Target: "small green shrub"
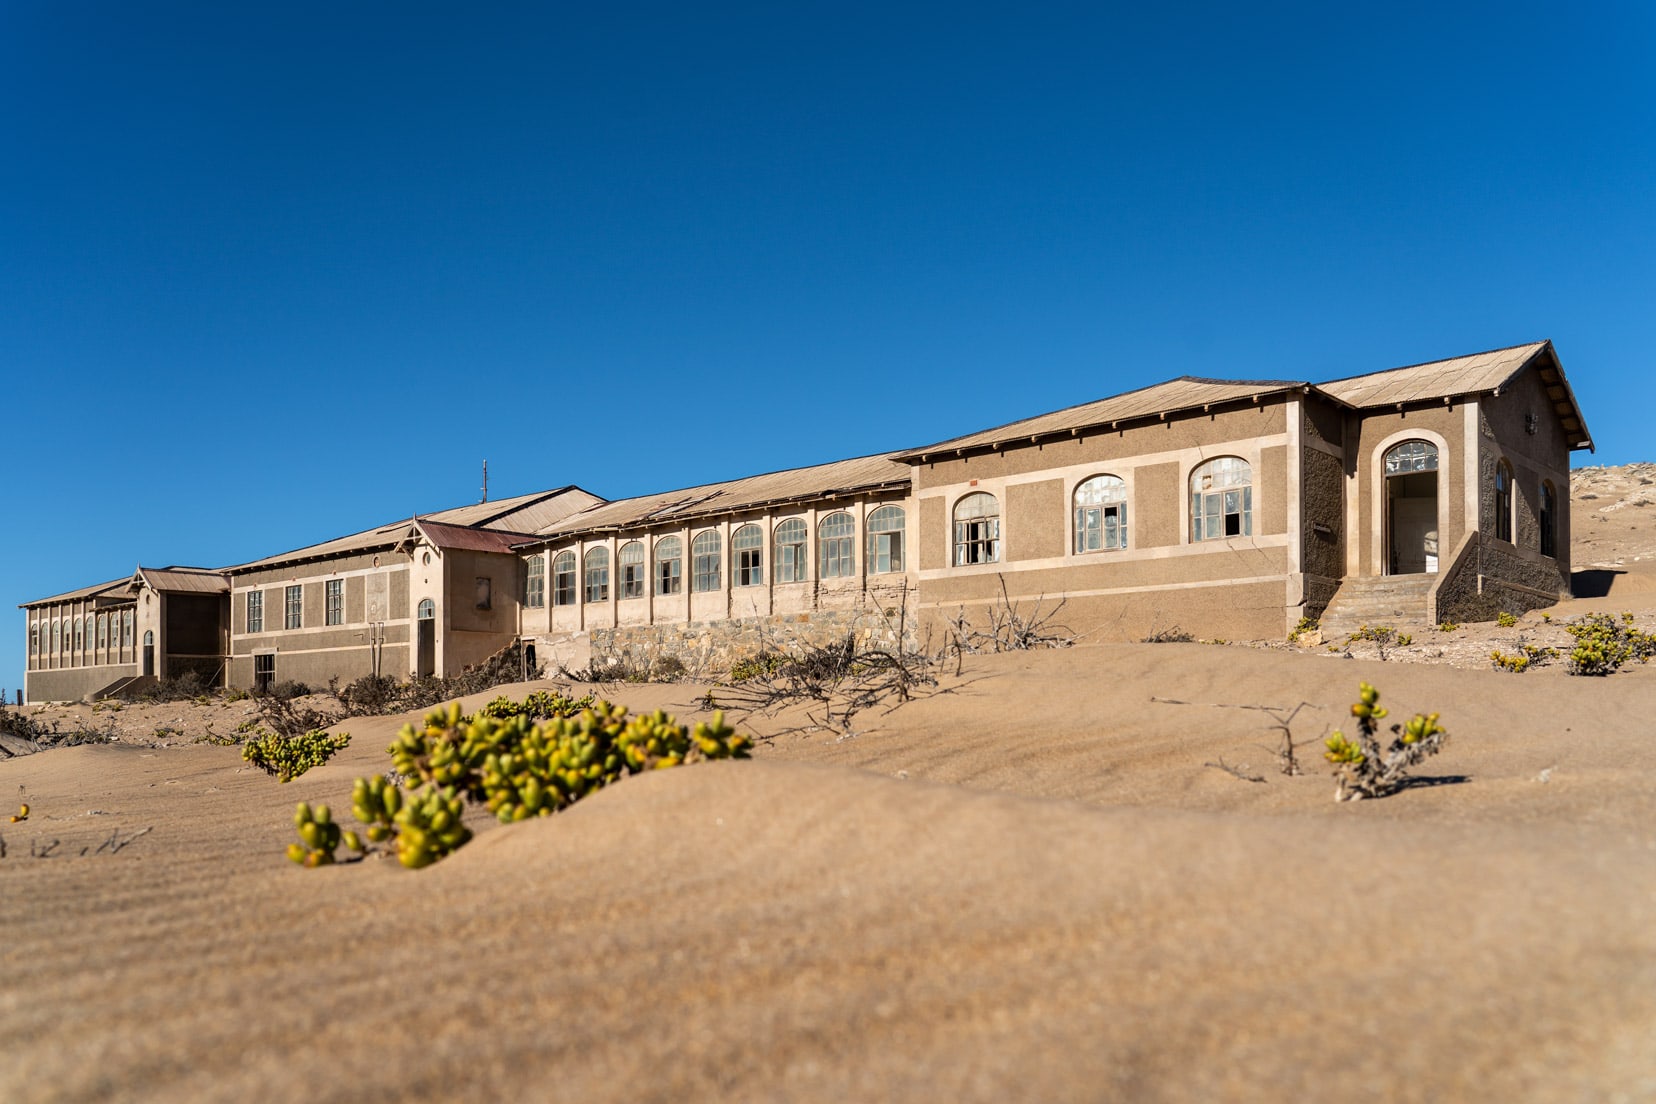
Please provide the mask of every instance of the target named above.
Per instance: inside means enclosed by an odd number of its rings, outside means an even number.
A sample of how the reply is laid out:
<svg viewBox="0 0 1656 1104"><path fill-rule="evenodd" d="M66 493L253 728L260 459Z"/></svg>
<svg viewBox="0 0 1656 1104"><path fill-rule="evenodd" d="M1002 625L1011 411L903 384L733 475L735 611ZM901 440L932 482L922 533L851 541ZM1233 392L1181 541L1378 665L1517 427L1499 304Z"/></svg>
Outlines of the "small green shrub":
<svg viewBox="0 0 1656 1104"><path fill-rule="evenodd" d="M1319 627L1319 621L1313 617L1302 616L1293 630L1289 633L1287 638L1289 643L1297 643L1302 635L1316 632Z"/></svg>
<svg viewBox="0 0 1656 1104"><path fill-rule="evenodd" d="M521 703L498 698L470 717L462 716L458 702L427 715L423 728L405 725L388 749L396 773L411 785L407 791L385 777L357 778L352 791L353 815L366 826L369 844L393 843L400 862L411 869L426 866L464 845L473 835L463 822L466 802L485 805L502 823L550 815L622 777L647 770L666 769L699 759L747 758L752 742L725 724L722 712L690 729L662 711L628 717L626 707L603 702L576 701L540 691ZM310 857L321 848L298 820L303 845L289 846L290 857L309 866L334 861ZM325 845L331 837L324 828L309 831Z"/></svg>
<svg viewBox="0 0 1656 1104"><path fill-rule="evenodd" d="M1504 628L1510 628L1515 626L1518 622L1518 618L1510 612L1502 611L1497 614L1496 621L1498 626Z"/></svg>
<svg viewBox="0 0 1656 1104"><path fill-rule="evenodd" d="M365 850L355 831L343 831L332 820L331 811L327 805L319 804L313 809L309 804L301 802L296 808L294 820L301 842L289 844L286 855L293 861L308 868L336 863L336 851L342 844L360 854Z"/></svg>
<svg viewBox="0 0 1656 1104"><path fill-rule="evenodd" d="M1452 621L1441 621L1437 626L1437 630L1444 633L1457 632L1460 626Z"/></svg>
<svg viewBox="0 0 1656 1104"><path fill-rule="evenodd" d="M768 677L777 674L788 662L787 657L774 652L765 651L738 660L731 666L730 677L731 682L743 682L751 679Z"/></svg>
<svg viewBox="0 0 1656 1104"><path fill-rule="evenodd" d="M1359 700L1351 706L1351 712L1358 720L1358 735L1354 741L1336 729L1325 741L1325 757L1334 767L1337 780L1336 802L1389 795L1404 784L1407 769L1439 751L1447 741L1449 735L1438 722L1439 714L1415 715L1405 724L1392 724L1393 740L1383 748L1377 735L1377 722L1388 715L1388 710L1378 705L1379 693L1372 685L1362 682L1359 689Z"/></svg>
<svg viewBox="0 0 1656 1104"><path fill-rule="evenodd" d="M323 729L314 729L300 735L290 736L261 731L244 746L242 756L244 760L277 777L279 782L285 783L314 767L324 764L333 754L349 745L350 737L347 732L332 737Z"/></svg>
<svg viewBox="0 0 1656 1104"><path fill-rule="evenodd" d="M1644 662L1656 653L1656 635L1643 632L1634 627L1632 613L1624 613L1620 622L1605 613L1589 613L1572 621L1564 627L1576 642L1568 657L1568 670L1571 675L1606 676L1632 660Z"/></svg>
<svg viewBox="0 0 1656 1104"><path fill-rule="evenodd" d="M1177 626L1155 631L1141 640L1142 643L1156 644L1163 643L1188 643L1195 642L1195 637L1190 633Z"/></svg>

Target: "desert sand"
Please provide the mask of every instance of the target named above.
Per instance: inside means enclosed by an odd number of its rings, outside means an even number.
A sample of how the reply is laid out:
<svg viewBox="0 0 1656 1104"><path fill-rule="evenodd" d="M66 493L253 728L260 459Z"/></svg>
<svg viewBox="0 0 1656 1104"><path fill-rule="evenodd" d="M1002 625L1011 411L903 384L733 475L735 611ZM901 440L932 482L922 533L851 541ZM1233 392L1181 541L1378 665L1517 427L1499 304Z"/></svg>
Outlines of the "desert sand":
<svg viewBox="0 0 1656 1104"><path fill-rule="evenodd" d="M25 792L32 817L0 828L0 1100L1163 1101L1656 1101L1656 663L1601 678L1569 677L1558 664L1516 676L1423 653L1406 662L1303 648L1137 643L969 658L927 698L856 718L850 732L797 732L798 712L743 723L764 740L751 761L696 765L623 781L559 816L503 828L476 816L477 841L430 869L411 872L384 858L307 871L284 859L295 801L347 802L352 778L387 769L384 747L403 718L350 719L351 748L286 786L242 763L238 750L171 737L56 750L0 761L0 800ZM1344 720L1360 680L1372 681L1396 716L1438 710L1452 738L1406 791L1381 800L1336 805L1319 738ZM1551 610L1556 621L1589 609L1626 610L1656 628L1656 552L1639 544L1641 506L1589 515L1576 504L1577 532L1609 574L1608 593ZM695 717L703 685L602 687L612 699ZM1282 774L1269 707L1304 703L1291 726L1306 773ZM1532 619L1461 643L1550 631Z"/></svg>

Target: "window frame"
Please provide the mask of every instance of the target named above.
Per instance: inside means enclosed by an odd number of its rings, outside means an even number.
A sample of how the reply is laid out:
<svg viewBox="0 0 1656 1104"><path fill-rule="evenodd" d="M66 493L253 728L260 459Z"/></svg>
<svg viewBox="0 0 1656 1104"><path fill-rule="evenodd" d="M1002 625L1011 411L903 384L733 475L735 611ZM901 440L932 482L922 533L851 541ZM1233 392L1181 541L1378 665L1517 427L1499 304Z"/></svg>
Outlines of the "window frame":
<svg viewBox="0 0 1656 1104"><path fill-rule="evenodd" d="M647 593L647 555L643 540L631 540L621 545L616 556L619 579L619 598L625 600L644 598Z"/></svg>
<svg viewBox="0 0 1656 1104"><path fill-rule="evenodd" d="M1494 503L1495 507L1495 538L1515 545L1515 516L1514 472L1511 464L1504 457L1498 460L1495 471Z"/></svg>
<svg viewBox="0 0 1656 1104"><path fill-rule="evenodd" d="M764 530L757 524L749 523L741 526L731 535L732 569L732 587L764 586Z"/></svg>
<svg viewBox="0 0 1656 1104"><path fill-rule="evenodd" d="M683 540L677 535L667 535L656 541L653 550L654 568L651 573L654 593L656 597L669 597L683 593ZM671 555L666 554L663 548L671 543Z"/></svg>
<svg viewBox="0 0 1656 1104"><path fill-rule="evenodd" d="M256 693L268 691L275 681L275 667L276 655L273 651L253 654L253 689Z"/></svg>
<svg viewBox="0 0 1656 1104"><path fill-rule="evenodd" d="M808 559L809 527L803 518L795 517L782 520L774 527L772 537L774 579L777 584L804 582L808 577Z"/></svg>
<svg viewBox="0 0 1656 1104"><path fill-rule="evenodd" d="M1553 559L1557 559L1557 492L1551 480L1541 479L1538 504L1539 550L1542 555Z"/></svg>
<svg viewBox="0 0 1656 1104"><path fill-rule="evenodd" d="M1000 563L1001 543L1003 539L999 498L990 492L979 490L964 495L954 503L950 516L953 536L951 561L955 567ZM991 504L994 512L979 512L963 514L963 508L979 509L978 504L983 502Z"/></svg>
<svg viewBox="0 0 1656 1104"><path fill-rule="evenodd" d="M691 543L691 593L714 593L723 589L722 559L722 543L718 529L706 529L696 534Z"/></svg>
<svg viewBox="0 0 1656 1104"><path fill-rule="evenodd" d="M541 552L527 558L525 572L525 608L538 609L544 608L546 603L546 556Z"/></svg>
<svg viewBox="0 0 1656 1104"><path fill-rule="evenodd" d="M1187 480L1190 521L1187 535L1190 544L1252 537L1253 463L1239 456L1228 454L1210 458L1193 468ZM1238 470L1236 466L1225 466L1227 461L1239 466L1246 479L1237 478ZM1236 531L1231 531L1231 517L1236 518ZM1208 480L1199 489L1196 482L1200 479ZM1217 501L1217 512L1207 508ZM1204 529L1217 530L1208 534ZM1233 496L1236 508L1232 509Z"/></svg>
<svg viewBox="0 0 1656 1104"><path fill-rule="evenodd" d="M1128 512L1128 493L1125 479L1110 473L1099 473L1079 482L1071 493L1072 551L1074 555L1091 555L1096 553L1125 550L1129 547ZM1090 501L1081 501L1084 494L1088 495ZM1103 497L1106 487L1111 497Z"/></svg>
<svg viewBox="0 0 1656 1104"><path fill-rule="evenodd" d="M609 601L610 585L610 557L607 545L596 545L585 550L582 560L582 572L583 600L588 604L602 603Z"/></svg>
<svg viewBox="0 0 1656 1104"><path fill-rule="evenodd" d="M325 600L324 605L324 626L344 625L344 579L326 579L324 583Z"/></svg>
<svg viewBox="0 0 1656 1104"><path fill-rule="evenodd" d="M553 587L553 607L572 607L578 604L578 580L580 568L579 559L573 549L566 549L554 555L552 565Z"/></svg>
<svg viewBox="0 0 1656 1104"><path fill-rule="evenodd" d="M245 632L251 634L264 632L264 593L262 589L255 589L247 592L245 598Z"/></svg>
<svg viewBox="0 0 1656 1104"><path fill-rule="evenodd" d="M865 522L865 563L869 575L899 574L904 572L904 548L906 528L906 512L900 505L887 503L870 512ZM889 523L892 517L896 518L895 527Z"/></svg>
<svg viewBox="0 0 1656 1104"><path fill-rule="evenodd" d="M856 577L856 519L850 511L836 510L818 519L817 527L819 580Z"/></svg>
<svg viewBox="0 0 1656 1104"><path fill-rule="evenodd" d="M283 625L284 631L303 628L303 584L291 584L284 587L284 602Z"/></svg>

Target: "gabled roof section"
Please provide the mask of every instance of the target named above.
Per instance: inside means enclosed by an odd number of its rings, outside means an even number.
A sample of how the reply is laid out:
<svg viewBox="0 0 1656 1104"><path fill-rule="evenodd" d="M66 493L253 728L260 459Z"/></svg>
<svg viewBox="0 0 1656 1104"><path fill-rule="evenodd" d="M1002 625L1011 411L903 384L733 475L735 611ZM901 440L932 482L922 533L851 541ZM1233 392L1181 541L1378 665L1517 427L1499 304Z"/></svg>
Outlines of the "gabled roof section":
<svg viewBox="0 0 1656 1104"><path fill-rule="evenodd" d="M138 567L128 584L128 591L135 594L143 585L159 592L215 594L228 593L230 588L228 580L222 572L216 570L175 565L163 568Z"/></svg>
<svg viewBox="0 0 1656 1104"><path fill-rule="evenodd" d="M910 469L886 453L613 501L592 508L539 531L540 542L581 534L686 522L787 503L827 500L889 488L907 488L911 482Z"/></svg>
<svg viewBox="0 0 1656 1104"><path fill-rule="evenodd" d="M604 499L573 484L557 489L440 511L420 516L449 525L470 526L522 533L532 533L581 511L603 503Z"/></svg>
<svg viewBox="0 0 1656 1104"><path fill-rule="evenodd" d="M946 454L960 454L1017 443L1034 443L1044 439L1074 435L1086 430L1103 428L1223 404L1258 401L1266 397L1309 388L1303 381L1275 380L1229 381L1185 375L1166 382L1014 422L894 455L894 459L920 462Z"/></svg>
<svg viewBox="0 0 1656 1104"><path fill-rule="evenodd" d="M453 525L435 521L428 517L415 519L413 529L435 547L445 550L467 550L500 553L511 553L515 546L535 540L534 534L512 532L503 530Z"/></svg>
<svg viewBox="0 0 1656 1104"><path fill-rule="evenodd" d="M252 561L224 569L226 574L237 574L259 569L292 563L299 563L341 555L394 547L412 533L414 521L410 519L381 526L357 533Z"/></svg>
<svg viewBox="0 0 1656 1104"><path fill-rule="evenodd" d="M1319 391L1358 408L1399 406L1423 401L1444 400L1480 394L1498 394L1530 366L1535 366L1573 449L1594 448L1589 431L1551 342L1541 341L1340 379L1317 385Z"/></svg>
<svg viewBox="0 0 1656 1104"><path fill-rule="evenodd" d="M100 599L126 599L125 589L131 582L131 576L125 576L119 579L86 587L20 604L18 608L28 609L43 606L68 602Z"/></svg>

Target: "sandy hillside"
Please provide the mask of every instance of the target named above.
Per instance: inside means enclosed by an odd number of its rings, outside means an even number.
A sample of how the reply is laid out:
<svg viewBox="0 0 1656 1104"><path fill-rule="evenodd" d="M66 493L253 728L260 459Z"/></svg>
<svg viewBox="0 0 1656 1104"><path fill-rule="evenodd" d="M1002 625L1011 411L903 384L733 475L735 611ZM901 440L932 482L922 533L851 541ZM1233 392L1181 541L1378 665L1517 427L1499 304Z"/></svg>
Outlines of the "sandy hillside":
<svg viewBox="0 0 1656 1104"><path fill-rule="evenodd" d="M176 738L127 740L0 760L0 798L29 797L30 820L0 827L0 1100L1167 1101L1656 1101L1656 663L1592 680L1549 666L1525 674L1298 650L1171 644L1103 646L970 659L933 694L888 713L864 712L846 732L799 732L799 710L747 722L765 741L751 762L700 765L627 781L554 818L503 828L478 819L476 842L425 872L378 860L308 872L282 859L296 800L345 803L352 777L382 770L396 717L350 720L351 748L288 786L246 767L236 749ZM1439 710L1453 738L1410 790L1380 801L1338 805L1317 751L1365 678L1397 713ZM1656 564L1607 537L1598 558L1624 561L1608 595L1558 610L1626 609L1656 626ZM607 688L632 706L694 713L701 686ZM1270 713L1303 704L1290 727L1307 773L1281 774ZM1602 515L1635 535L1635 505Z"/></svg>

